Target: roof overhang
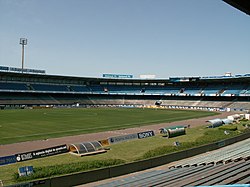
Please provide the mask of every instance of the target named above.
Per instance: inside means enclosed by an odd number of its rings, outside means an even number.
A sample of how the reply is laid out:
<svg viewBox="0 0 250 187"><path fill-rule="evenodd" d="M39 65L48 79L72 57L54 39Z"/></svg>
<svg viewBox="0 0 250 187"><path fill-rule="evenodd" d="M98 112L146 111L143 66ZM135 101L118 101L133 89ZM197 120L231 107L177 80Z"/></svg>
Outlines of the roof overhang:
<svg viewBox="0 0 250 187"><path fill-rule="evenodd" d="M250 15L250 1L248 0L222 0L225 2L238 9L243 12L244 12L249 15Z"/></svg>

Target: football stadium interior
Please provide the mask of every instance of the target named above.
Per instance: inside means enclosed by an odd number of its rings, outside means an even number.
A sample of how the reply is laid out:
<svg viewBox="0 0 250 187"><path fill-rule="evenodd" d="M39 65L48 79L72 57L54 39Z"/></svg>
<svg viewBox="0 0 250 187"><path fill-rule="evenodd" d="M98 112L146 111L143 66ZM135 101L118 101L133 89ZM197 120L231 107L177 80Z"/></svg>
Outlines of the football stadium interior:
<svg viewBox="0 0 250 187"><path fill-rule="evenodd" d="M199 77L174 77L167 79L153 79L107 78L90 78L52 75L28 73L20 73L1 70L0 75L0 105L2 109L10 107L49 106L70 106L107 105L138 106L162 106L172 108L219 110L250 110L250 74L243 75L229 76Z"/></svg>
<svg viewBox="0 0 250 187"><path fill-rule="evenodd" d="M126 162L122 160L111 160L115 163L107 163L103 160L93 160L94 165L100 165L92 170L87 159L79 163L68 163L70 159L65 153L69 152L73 155L83 156L116 150L114 144L131 140L143 139L155 136L156 131L141 128L134 128L139 132L128 133L126 128L116 130L115 137L106 135L104 139L79 143L71 143L67 145L64 141L52 145L49 139L36 140L35 145L49 143L54 147L41 147L36 150L29 149L28 142L19 143L15 144L21 148L23 144L26 149L23 153L15 152L11 155L0 155L0 187L11 183L11 187L18 186L72 186L86 184L90 186L176 186L222 185L249 187L250 179L250 152L249 148L250 142L249 124L250 98L250 74L234 75L227 73L223 76L196 77L172 77L163 79L149 78L134 78L124 75L112 75L108 77L97 78L56 75L47 75L44 70L24 69L0 66L0 108L1 112L12 111L4 109L35 108L55 108L116 107L124 107L128 108L137 107L183 109L217 111L227 111L222 114L232 111L233 115L223 119L208 120L212 125L199 129L200 133L204 130L204 136L200 135L194 142L179 141L175 136L186 135L186 128L189 134L188 140L192 136L189 125L173 126L160 129L163 134L168 133L167 137L173 139L175 152L159 154L155 156L141 157ZM246 0L222 0L249 15L250 15L250 3ZM57 161L42 167L35 162L28 162L33 159L42 159L62 153L62 157L53 158ZM211 131L216 127L235 122L232 126L216 131ZM31 175L37 171L38 175L32 178L17 180L21 177ZM76 168L81 164L86 164L88 169L70 170ZM53 172L53 167L58 171L54 175L46 171L46 167ZM140 173L136 173L118 178L113 178L123 175L137 172L142 170L147 170ZM131 142L129 149L136 148L136 142ZM61 159L67 160L59 165L53 165ZM0 142L0 148L6 149L10 145L5 145ZM157 136L152 144L157 144L158 139L163 137ZM50 175L39 175L39 170ZM19 173L12 173L20 166ZM168 147L164 138L164 146L159 148ZM34 171L32 166L26 166L27 163L34 165ZM45 164L46 160L41 160L41 165ZM249 116L240 121L244 115ZM23 160L25 165L19 165ZM62 174L63 167L67 168ZM217 136L224 136L216 140ZM27 110L14 110L18 112ZM22 181L26 183L15 184ZM178 149L183 146L188 148ZM9 165L16 164L13 168ZM204 139L208 137L216 139ZM242 126L241 130L236 128ZM155 148L152 153L157 152ZM100 181L107 178L107 181ZM197 111L187 111L197 113ZM102 167L101 162L105 163ZM200 140L197 145L197 139ZM230 138L226 137L230 134Z"/></svg>

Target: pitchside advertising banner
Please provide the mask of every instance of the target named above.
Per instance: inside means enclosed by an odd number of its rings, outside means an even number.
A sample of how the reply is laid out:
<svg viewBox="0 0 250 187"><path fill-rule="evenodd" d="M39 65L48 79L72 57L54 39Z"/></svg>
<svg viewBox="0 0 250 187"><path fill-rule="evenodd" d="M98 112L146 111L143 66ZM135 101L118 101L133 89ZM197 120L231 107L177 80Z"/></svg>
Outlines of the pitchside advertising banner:
<svg viewBox="0 0 250 187"><path fill-rule="evenodd" d="M61 145L44 149L34 151L18 154L15 155L16 159L17 163L18 162L34 159L50 156L59 154L68 152L67 145L65 144L63 145Z"/></svg>
<svg viewBox="0 0 250 187"><path fill-rule="evenodd" d="M115 137L110 137L108 140L110 144L113 144L122 142L134 139L141 139L150 137L155 136L154 131L144 131L146 132L142 132L133 134L124 135Z"/></svg>
<svg viewBox="0 0 250 187"><path fill-rule="evenodd" d="M141 139L150 137L155 136L154 131L147 131L145 132L141 132L136 135L138 135L138 139Z"/></svg>
<svg viewBox="0 0 250 187"><path fill-rule="evenodd" d="M16 157L17 156L14 155L10 156L0 157L0 166L2 165L13 164L11 163L16 163Z"/></svg>
<svg viewBox="0 0 250 187"><path fill-rule="evenodd" d="M129 135L125 135L114 137L112 137L108 139L110 144L113 144L122 142L134 139L137 139L138 138L137 134L127 134Z"/></svg>

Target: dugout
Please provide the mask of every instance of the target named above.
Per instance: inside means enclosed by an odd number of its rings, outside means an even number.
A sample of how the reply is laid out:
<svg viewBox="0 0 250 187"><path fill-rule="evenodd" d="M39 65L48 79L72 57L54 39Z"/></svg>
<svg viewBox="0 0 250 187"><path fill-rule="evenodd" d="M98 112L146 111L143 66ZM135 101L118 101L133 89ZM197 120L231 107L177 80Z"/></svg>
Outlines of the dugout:
<svg viewBox="0 0 250 187"><path fill-rule="evenodd" d="M163 128L160 129L160 133L167 137L168 138L179 136L187 134L186 133L185 129L187 128L186 124L185 126L175 126Z"/></svg>
<svg viewBox="0 0 250 187"><path fill-rule="evenodd" d="M221 119L223 123L223 124L227 125L225 124L229 124L234 123L232 122L234 121L227 118L223 118L225 119Z"/></svg>
<svg viewBox="0 0 250 187"><path fill-rule="evenodd" d="M227 119L234 121L240 120L241 118L242 117L238 114L233 114L235 115L228 116Z"/></svg>
<svg viewBox="0 0 250 187"><path fill-rule="evenodd" d="M71 144L69 147L69 151L70 153L78 156L82 156L95 154L102 153L106 152L106 151L98 141L92 141L94 142L89 142L77 143Z"/></svg>
<svg viewBox="0 0 250 187"><path fill-rule="evenodd" d="M212 124L207 127L209 128L215 128L223 125L223 121L221 119L217 118L217 119L208 120L207 122L211 123Z"/></svg>

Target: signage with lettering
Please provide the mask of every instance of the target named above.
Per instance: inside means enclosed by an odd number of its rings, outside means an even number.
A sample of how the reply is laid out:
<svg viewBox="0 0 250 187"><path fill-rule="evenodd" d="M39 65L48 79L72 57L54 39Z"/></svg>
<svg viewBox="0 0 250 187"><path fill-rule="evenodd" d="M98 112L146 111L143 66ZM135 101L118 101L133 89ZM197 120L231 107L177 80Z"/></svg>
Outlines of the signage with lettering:
<svg viewBox="0 0 250 187"><path fill-rule="evenodd" d="M31 69L26 69L25 67L25 69L13 67L0 66L0 71L16 72L19 73L23 72L24 73L40 74L45 74L46 72L45 70Z"/></svg>
<svg viewBox="0 0 250 187"><path fill-rule="evenodd" d="M138 139L141 139L150 137L155 136L154 131L145 131L147 132L142 132L138 133Z"/></svg>
<svg viewBox="0 0 250 187"><path fill-rule="evenodd" d="M124 135L115 137L111 137L108 139L110 144L113 144L122 142L134 139L138 139L138 135L136 134L127 134L129 135Z"/></svg>
<svg viewBox="0 0 250 187"><path fill-rule="evenodd" d="M128 75L114 74L103 74L103 77L106 78L133 78L133 75Z"/></svg>
<svg viewBox="0 0 250 187"><path fill-rule="evenodd" d="M68 152L67 145L65 144L66 145L62 145L49 148L38 150L30 152L23 153L19 154L16 154L16 161L18 162L34 159L50 156L63 153Z"/></svg>

